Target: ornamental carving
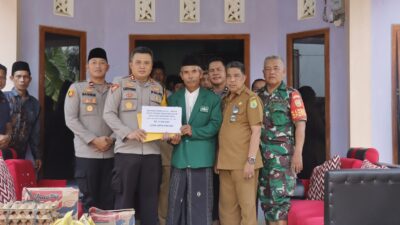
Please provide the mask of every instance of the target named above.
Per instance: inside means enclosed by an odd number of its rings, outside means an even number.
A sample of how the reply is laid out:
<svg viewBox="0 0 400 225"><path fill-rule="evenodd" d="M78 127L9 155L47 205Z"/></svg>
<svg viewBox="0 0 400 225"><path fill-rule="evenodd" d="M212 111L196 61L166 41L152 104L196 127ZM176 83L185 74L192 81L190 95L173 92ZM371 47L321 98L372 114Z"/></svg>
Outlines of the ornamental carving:
<svg viewBox="0 0 400 225"><path fill-rule="evenodd" d="M180 0L180 22L184 22L195 23L200 22L200 0Z"/></svg>
<svg viewBox="0 0 400 225"><path fill-rule="evenodd" d="M136 0L135 3L135 18L136 22L155 22L155 0Z"/></svg>
<svg viewBox="0 0 400 225"><path fill-rule="evenodd" d="M228 23L243 23L244 21L245 12L244 9L245 9L244 0L225 0L225 22Z"/></svg>

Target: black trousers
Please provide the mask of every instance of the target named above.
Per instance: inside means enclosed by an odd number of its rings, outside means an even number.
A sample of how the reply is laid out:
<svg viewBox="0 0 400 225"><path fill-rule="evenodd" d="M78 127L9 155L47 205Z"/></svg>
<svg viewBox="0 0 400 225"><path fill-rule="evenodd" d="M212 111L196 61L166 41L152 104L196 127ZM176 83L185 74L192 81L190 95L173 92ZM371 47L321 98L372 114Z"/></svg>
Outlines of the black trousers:
<svg viewBox="0 0 400 225"><path fill-rule="evenodd" d="M146 155L130 154L116 153L114 160L114 166L112 182L112 186L115 193L115 209L134 208L136 202L139 209L139 212L142 225L157 225L158 221L158 198L161 179L161 155Z"/></svg>
<svg viewBox="0 0 400 225"><path fill-rule="evenodd" d="M168 206L167 225L212 225L213 198L213 168L183 169L172 168Z"/></svg>
<svg viewBox="0 0 400 225"><path fill-rule="evenodd" d="M212 217L213 221L218 220L219 220L219 187L220 189L219 180L219 175L214 173L213 176L213 212Z"/></svg>
<svg viewBox="0 0 400 225"><path fill-rule="evenodd" d="M96 159L82 158L76 157L75 178L79 187L80 191L83 195L83 204L85 212L87 212L89 208L93 206L102 209L113 209L114 200L111 185L112 171L114 162L114 158L108 159Z"/></svg>

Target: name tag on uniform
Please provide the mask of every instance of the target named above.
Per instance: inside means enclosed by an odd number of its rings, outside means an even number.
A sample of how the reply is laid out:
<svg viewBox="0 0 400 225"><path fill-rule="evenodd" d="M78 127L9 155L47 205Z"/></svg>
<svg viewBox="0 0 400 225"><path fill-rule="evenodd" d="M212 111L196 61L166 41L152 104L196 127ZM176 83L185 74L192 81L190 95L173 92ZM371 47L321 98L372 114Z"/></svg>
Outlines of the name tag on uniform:
<svg viewBox="0 0 400 225"><path fill-rule="evenodd" d="M97 102L96 98L82 98L82 102L85 104L96 104Z"/></svg>
<svg viewBox="0 0 400 225"><path fill-rule="evenodd" d="M137 98L137 96L136 92L128 92L124 93L124 98L135 98L133 99Z"/></svg>
<svg viewBox="0 0 400 225"><path fill-rule="evenodd" d="M200 112L203 112L208 113L209 111L209 107L207 106L201 106L200 108Z"/></svg>
<svg viewBox="0 0 400 225"><path fill-rule="evenodd" d="M230 122L236 122L237 120L237 115L239 112L239 107L235 105L234 105L232 109L232 113L230 117Z"/></svg>

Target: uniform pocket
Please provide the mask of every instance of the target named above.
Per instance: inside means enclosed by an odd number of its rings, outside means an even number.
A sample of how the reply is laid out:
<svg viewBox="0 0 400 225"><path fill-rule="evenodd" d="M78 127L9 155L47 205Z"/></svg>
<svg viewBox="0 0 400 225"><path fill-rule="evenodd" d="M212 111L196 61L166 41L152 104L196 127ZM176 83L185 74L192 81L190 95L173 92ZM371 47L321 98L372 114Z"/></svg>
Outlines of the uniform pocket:
<svg viewBox="0 0 400 225"><path fill-rule="evenodd" d="M81 111L83 116L86 116L97 115L97 105L93 104L83 104L82 108L84 108Z"/></svg>
<svg viewBox="0 0 400 225"><path fill-rule="evenodd" d="M131 99L123 99L121 102L121 110L122 112L135 111L137 110L137 100Z"/></svg>
<svg viewBox="0 0 400 225"><path fill-rule="evenodd" d="M123 93L123 99L137 99L137 95L136 91L128 90L124 90Z"/></svg>
<svg viewBox="0 0 400 225"><path fill-rule="evenodd" d="M122 182L119 172L115 170L113 170L112 173L111 187L114 192L117 193L122 193Z"/></svg>
<svg viewBox="0 0 400 225"><path fill-rule="evenodd" d="M294 194L296 182L296 179L297 175L291 170L287 170L286 173L286 186L287 186L286 190L286 194L289 196L293 196Z"/></svg>
<svg viewBox="0 0 400 225"><path fill-rule="evenodd" d="M83 98L82 98L80 106L81 107L80 111L83 116L97 115L97 100L95 97L87 98L89 97L85 97Z"/></svg>
<svg viewBox="0 0 400 225"><path fill-rule="evenodd" d="M231 108L230 109L230 122L233 122L244 121L248 118L245 118L246 113L245 112L245 108L242 103L240 103L235 105Z"/></svg>
<svg viewBox="0 0 400 225"><path fill-rule="evenodd" d="M151 100L150 104L152 105L156 105L157 106L161 104L162 98L162 94L155 93L151 93L150 96L150 102Z"/></svg>
<svg viewBox="0 0 400 225"><path fill-rule="evenodd" d="M271 119L273 124L278 126L287 124L288 122L289 124L288 109L284 104L274 104L270 106L271 115Z"/></svg>

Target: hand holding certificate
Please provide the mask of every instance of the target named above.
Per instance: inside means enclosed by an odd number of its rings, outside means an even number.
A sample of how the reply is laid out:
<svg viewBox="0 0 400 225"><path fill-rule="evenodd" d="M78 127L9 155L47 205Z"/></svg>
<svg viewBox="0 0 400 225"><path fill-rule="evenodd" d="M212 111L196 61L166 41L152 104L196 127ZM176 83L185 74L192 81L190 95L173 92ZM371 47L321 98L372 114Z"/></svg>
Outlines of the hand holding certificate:
<svg viewBox="0 0 400 225"><path fill-rule="evenodd" d="M181 121L182 115L182 111L181 107L172 107L150 106L142 106L142 114L138 114L138 123L140 128L146 131L147 135L145 140L145 142L162 139L164 133L172 134L181 133L180 129L182 125Z"/></svg>

